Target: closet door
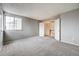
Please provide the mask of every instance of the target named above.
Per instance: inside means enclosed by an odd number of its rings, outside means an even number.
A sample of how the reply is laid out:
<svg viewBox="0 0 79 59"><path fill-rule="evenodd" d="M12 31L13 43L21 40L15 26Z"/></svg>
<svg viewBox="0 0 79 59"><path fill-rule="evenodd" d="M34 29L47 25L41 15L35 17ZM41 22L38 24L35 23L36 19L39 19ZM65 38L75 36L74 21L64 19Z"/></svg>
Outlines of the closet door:
<svg viewBox="0 0 79 59"><path fill-rule="evenodd" d="M61 20L59 18L55 20L55 26L54 24L55 29L54 27L55 33L55 39L59 41L61 40L61 21L60 23Z"/></svg>
<svg viewBox="0 0 79 59"><path fill-rule="evenodd" d="M39 23L39 36L44 36L44 23L40 22L42 23Z"/></svg>

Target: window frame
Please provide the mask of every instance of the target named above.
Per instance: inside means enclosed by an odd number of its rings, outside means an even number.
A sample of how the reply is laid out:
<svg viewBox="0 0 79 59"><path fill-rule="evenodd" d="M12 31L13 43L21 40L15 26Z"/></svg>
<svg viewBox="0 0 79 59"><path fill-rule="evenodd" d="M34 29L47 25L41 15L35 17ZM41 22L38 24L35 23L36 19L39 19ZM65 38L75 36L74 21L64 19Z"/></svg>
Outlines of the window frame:
<svg viewBox="0 0 79 59"><path fill-rule="evenodd" d="M21 31L22 29L22 17L15 16L5 15L5 30L10 31ZM13 17L14 19L14 25L14 29L7 29L6 26L6 16L11 17ZM15 28L17 25L17 23L15 26L15 18L19 18L21 19L21 28L17 29L18 28Z"/></svg>

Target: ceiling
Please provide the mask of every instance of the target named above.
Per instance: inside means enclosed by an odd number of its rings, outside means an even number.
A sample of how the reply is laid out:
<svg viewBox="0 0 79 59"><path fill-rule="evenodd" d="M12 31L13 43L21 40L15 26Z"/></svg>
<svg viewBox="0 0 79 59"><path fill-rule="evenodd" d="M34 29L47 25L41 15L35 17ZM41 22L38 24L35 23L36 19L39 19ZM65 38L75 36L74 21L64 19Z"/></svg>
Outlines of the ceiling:
<svg viewBox="0 0 79 59"><path fill-rule="evenodd" d="M57 15L60 15L61 14L69 11L72 10L79 8L79 4L77 3L4 3L2 4L3 8L4 11L18 15L26 16L27 17L39 20L43 20L47 19L51 17L53 17Z"/></svg>

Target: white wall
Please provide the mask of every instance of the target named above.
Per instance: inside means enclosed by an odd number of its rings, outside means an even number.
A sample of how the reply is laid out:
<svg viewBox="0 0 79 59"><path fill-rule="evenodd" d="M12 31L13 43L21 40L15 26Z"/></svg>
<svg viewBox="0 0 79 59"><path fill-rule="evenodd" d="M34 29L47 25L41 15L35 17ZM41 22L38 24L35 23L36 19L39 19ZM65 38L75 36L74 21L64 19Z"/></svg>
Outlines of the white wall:
<svg viewBox="0 0 79 59"><path fill-rule="evenodd" d="M40 22L42 23L39 23L39 36L44 36L44 23Z"/></svg>
<svg viewBox="0 0 79 59"><path fill-rule="evenodd" d="M72 44L79 45L79 9L75 10L64 14L61 16L61 41L64 42Z"/></svg>
<svg viewBox="0 0 79 59"><path fill-rule="evenodd" d="M60 23L60 19L56 19L54 25L55 35L55 39L59 41L59 36L60 32L59 34Z"/></svg>

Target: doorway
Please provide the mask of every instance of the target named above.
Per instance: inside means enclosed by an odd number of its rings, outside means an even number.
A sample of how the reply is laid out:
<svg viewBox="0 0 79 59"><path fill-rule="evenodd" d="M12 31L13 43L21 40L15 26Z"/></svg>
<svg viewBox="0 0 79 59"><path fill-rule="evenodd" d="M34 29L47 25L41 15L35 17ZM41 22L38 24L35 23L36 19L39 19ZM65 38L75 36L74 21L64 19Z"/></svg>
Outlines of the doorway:
<svg viewBox="0 0 79 59"><path fill-rule="evenodd" d="M54 21L45 21L44 24L44 36L46 36L53 37L53 39L55 34L54 31Z"/></svg>
<svg viewBox="0 0 79 59"><path fill-rule="evenodd" d="M39 36L46 36L51 37L59 41L60 39L60 34L61 36L60 31L60 19L59 18L55 20L51 20L40 22L39 25Z"/></svg>

